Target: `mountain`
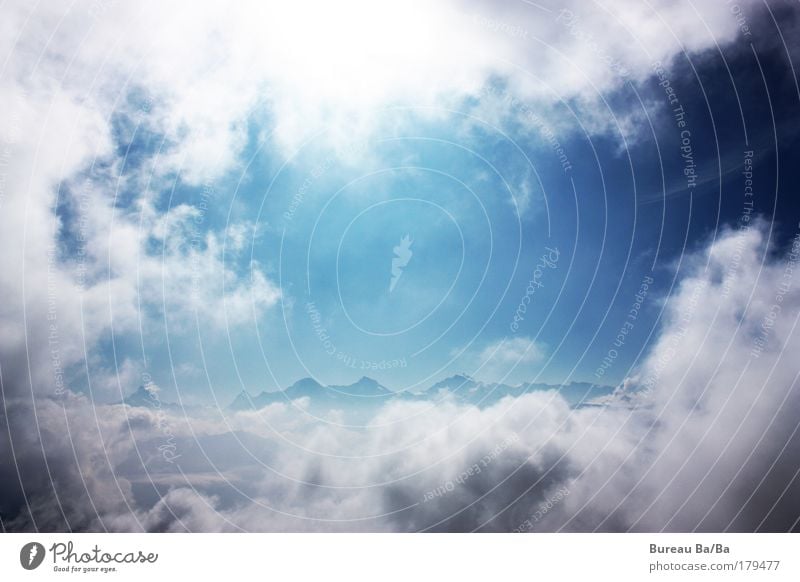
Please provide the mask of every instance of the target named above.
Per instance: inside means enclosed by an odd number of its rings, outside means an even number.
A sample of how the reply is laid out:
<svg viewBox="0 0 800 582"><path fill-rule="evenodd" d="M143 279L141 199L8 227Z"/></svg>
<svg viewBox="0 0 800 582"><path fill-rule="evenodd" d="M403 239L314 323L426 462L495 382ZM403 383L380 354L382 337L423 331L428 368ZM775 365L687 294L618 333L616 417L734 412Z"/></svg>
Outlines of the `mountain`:
<svg viewBox="0 0 800 582"><path fill-rule="evenodd" d="M141 384L134 393L123 399L122 403L138 407L154 407L158 405L158 398L156 390L148 388Z"/></svg>
<svg viewBox="0 0 800 582"><path fill-rule="evenodd" d="M232 410L245 410L256 407L256 404L251 396L245 391L241 391L234 399L228 408Z"/></svg>
<svg viewBox="0 0 800 582"><path fill-rule="evenodd" d="M337 408L356 408L361 410L375 408L391 400L432 400L451 397L458 401L483 408L496 403L506 397L517 397L527 393L551 391L557 392L573 407L587 406L597 399L613 394L614 387L583 382L573 382L562 385L555 385L536 383L525 383L515 386L499 383L482 383L465 374L458 374L440 381L418 393L394 392L381 385L374 379L363 377L353 384L342 386L323 386L311 378L302 379L282 391L264 392L252 397L245 393L240 393L229 407L234 410L258 409L276 402L288 402L308 397L312 411L322 411Z"/></svg>
<svg viewBox="0 0 800 582"><path fill-rule="evenodd" d="M339 407L381 405L396 394L369 377L363 377L355 383L343 386L323 386L311 378L301 379L282 391L264 391L253 397L244 392L240 393L229 407L234 410L260 409L270 404L280 402L286 403L304 398L309 398L311 405L316 409L321 407L329 409Z"/></svg>
<svg viewBox="0 0 800 582"><path fill-rule="evenodd" d="M324 389L322 385L312 378L304 378L294 383L284 391L287 398L294 399L309 396L309 397L316 396Z"/></svg>
<svg viewBox="0 0 800 582"><path fill-rule="evenodd" d="M571 382L563 385L538 383L525 383L515 386L499 383L485 383L477 381L465 374L460 374L445 379L435 384L424 393L430 396L446 394L451 394L459 400L483 407L491 405L506 397L516 397L533 392L557 391L572 407L587 405L590 400L611 394L614 390L612 386L599 385L583 382Z"/></svg>
<svg viewBox="0 0 800 582"><path fill-rule="evenodd" d="M473 390L480 385L469 376L465 374L458 374L445 379L431 386L426 392L438 392L442 390L455 393L465 393Z"/></svg>
<svg viewBox="0 0 800 582"><path fill-rule="evenodd" d="M259 409L274 403L281 402L288 402L306 397L310 398L319 399L324 391L324 387L311 378L305 378L296 382L283 391L274 391L270 392L264 391L255 396L251 396L246 392L243 391L239 393L229 408L237 410Z"/></svg>
<svg viewBox="0 0 800 582"><path fill-rule="evenodd" d="M178 404L167 402L163 402L158 395L159 389L154 385L145 386L141 384L136 391L121 401L121 404L125 404L134 407L141 407L155 409L165 409L176 410L181 408Z"/></svg>
<svg viewBox="0 0 800 582"><path fill-rule="evenodd" d="M329 389L341 393L345 396L351 396L367 398L386 398L396 395L392 391L379 384L376 380L366 377L362 377L356 382L347 386L330 386Z"/></svg>
<svg viewBox="0 0 800 582"><path fill-rule="evenodd" d="M367 415L389 401L415 401L451 398L455 401L484 408L490 406L507 397L515 397L534 392L558 392L571 407L601 406L615 394L615 387L584 382L571 382L564 385L535 383L525 383L514 386L500 383L485 383L474 379L466 374L458 374L442 380L419 392L394 392L370 377L363 377L352 384L324 386L312 378L304 378L279 391L263 391L256 395L241 391L227 408L234 411L258 410L272 404L305 401L301 404L314 414L323 414L332 410L353 410ZM159 400L158 388L141 386L121 402L130 406L181 411L180 405Z"/></svg>
<svg viewBox="0 0 800 582"><path fill-rule="evenodd" d="M573 407L578 406L588 405L596 399L611 395L615 391L614 387L583 382L572 382L566 385L556 387L561 396Z"/></svg>

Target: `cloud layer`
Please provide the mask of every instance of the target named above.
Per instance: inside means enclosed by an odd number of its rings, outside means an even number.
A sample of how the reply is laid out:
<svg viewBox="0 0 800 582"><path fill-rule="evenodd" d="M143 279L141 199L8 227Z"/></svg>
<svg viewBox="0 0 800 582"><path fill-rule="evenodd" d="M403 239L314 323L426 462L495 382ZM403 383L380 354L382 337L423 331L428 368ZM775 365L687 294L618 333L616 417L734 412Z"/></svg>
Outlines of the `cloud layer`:
<svg viewBox="0 0 800 582"><path fill-rule="evenodd" d="M668 302L665 326L634 380L625 383L603 406L572 409L555 393L545 392L510 398L483 410L446 401L394 403L383 408L363 430L337 426L335 414L326 421L313 420L289 405L274 404L258 412L214 413L94 405L84 397L38 400L34 409L20 402L9 405L7 421L15 442L3 441L4 465L20 467L19 480L5 480L3 520L7 529L162 531L429 531L596 531L718 531L789 530L797 527L798 508L798 367L791 359L798 349L797 321L800 296L794 277L800 255L800 236L785 257L768 260L764 225L729 234L690 258L695 267ZM736 273L727 269L735 253L739 258Z"/></svg>

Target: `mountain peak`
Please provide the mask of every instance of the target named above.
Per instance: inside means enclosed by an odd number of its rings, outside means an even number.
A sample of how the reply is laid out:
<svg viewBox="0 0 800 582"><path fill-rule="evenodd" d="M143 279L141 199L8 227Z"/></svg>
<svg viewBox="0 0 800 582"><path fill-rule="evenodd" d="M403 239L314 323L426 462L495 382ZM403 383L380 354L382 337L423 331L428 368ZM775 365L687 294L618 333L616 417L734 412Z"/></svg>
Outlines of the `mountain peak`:
<svg viewBox="0 0 800 582"><path fill-rule="evenodd" d="M462 387L469 388L475 386L477 383L472 377L465 373L457 374L444 379L433 385L431 388L437 390L443 388L452 389Z"/></svg>
<svg viewBox="0 0 800 582"><path fill-rule="evenodd" d="M158 401L158 393L160 390L157 385L152 383L147 385L141 385L131 394L123 399L123 403L133 406L151 406Z"/></svg>
<svg viewBox="0 0 800 582"><path fill-rule="evenodd" d="M359 380L349 385L343 386L329 386L334 390L349 396L366 396L373 397L391 395L392 391L386 388L374 379L363 375Z"/></svg>
<svg viewBox="0 0 800 582"><path fill-rule="evenodd" d="M363 376L350 385L322 385L313 378L302 378L284 390L265 392L252 397L245 392L240 393L230 407L235 410L259 409L274 403L285 403L304 398L310 399L311 405L321 410L333 408L362 407L382 404L393 399L414 399L436 397L449 393L457 400L472 403L482 407L489 406L507 397L513 398L533 392L557 391L572 406L579 406L591 399L613 392L613 387L576 382L563 385L552 385L533 383L523 383L516 386L494 383L485 383L474 379L466 373L459 373L442 380L425 390L411 395L403 392L395 392L383 386L376 380L367 376Z"/></svg>
<svg viewBox="0 0 800 582"><path fill-rule="evenodd" d="M313 378L309 377L305 377L293 383L287 390L314 390L322 388L322 385Z"/></svg>

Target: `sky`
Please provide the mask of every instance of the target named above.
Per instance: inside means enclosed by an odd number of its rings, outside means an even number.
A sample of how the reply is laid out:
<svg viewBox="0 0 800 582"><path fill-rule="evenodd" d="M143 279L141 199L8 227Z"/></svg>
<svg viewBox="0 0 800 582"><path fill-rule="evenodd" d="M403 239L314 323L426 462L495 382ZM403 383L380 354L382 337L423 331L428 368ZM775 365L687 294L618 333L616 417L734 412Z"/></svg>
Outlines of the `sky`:
<svg viewBox="0 0 800 582"><path fill-rule="evenodd" d="M535 521L543 530L797 529L795 428L797 362L791 362L800 297L795 277L800 211L796 191L800 94L796 4L777 0L725 2L506 2L451 0L436 2L303 1L287 6L219 2L127 3L92 0L52 6L4 3L0 29L0 378L4 407L0 460L9 478L0 507L4 529L153 530L519 530L539 504L560 493L558 510ZM349 430L336 409L321 419L280 403L257 412L228 410L237 394L279 391L308 376L325 386L352 384L366 375L393 391L418 393L457 373L487 385L592 383L608 388L609 398L575 411L553 392L528 394L482 409L449 400L390 402L359 430ZM456 495L432 494L487 454L492 458ZM144 386L159 406L141 410L119 403ZM705 475L685 467L687 454L709 467Z"/></svg>

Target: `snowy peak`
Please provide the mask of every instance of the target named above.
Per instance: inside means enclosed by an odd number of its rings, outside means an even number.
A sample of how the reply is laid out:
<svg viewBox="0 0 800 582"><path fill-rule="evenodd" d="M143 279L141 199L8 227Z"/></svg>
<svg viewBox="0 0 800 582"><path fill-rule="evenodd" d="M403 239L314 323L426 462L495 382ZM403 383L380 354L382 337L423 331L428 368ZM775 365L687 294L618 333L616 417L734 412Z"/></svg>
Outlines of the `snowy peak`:
<svg viewBox="0 0 800 582"><path fill-rule="evenodd" d="M159 389L153 384L147 386L143 385L139 386L136 391L124 399L123 399L122 403L132 406L139 407L157 408L162 405L158 396Z"/></svg>
<svg viewBox="0 0 800 582"><path fill-rule="evenodd" d="M466 374L456 374L433 385L429 390L436 391L443 389L451 391L468 391L478 386L479 384Z"/></svg>
<svg viewBox="0 0 800 582"><path fill-rule="evenodd" d="M329 388L348 396L369 397L374 397L389 396L393 395L392 391L386 388L373 379L365 376L354 383L346 386L332 386Z"/></svg>

